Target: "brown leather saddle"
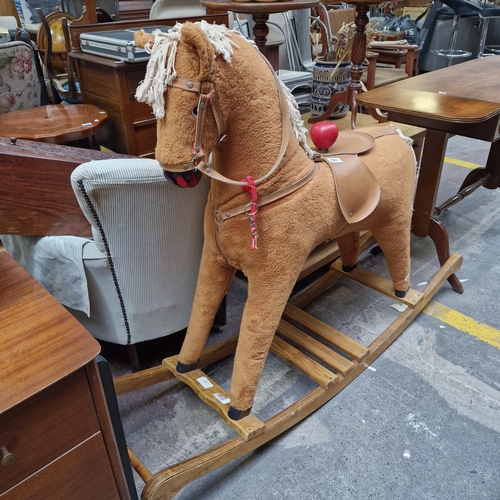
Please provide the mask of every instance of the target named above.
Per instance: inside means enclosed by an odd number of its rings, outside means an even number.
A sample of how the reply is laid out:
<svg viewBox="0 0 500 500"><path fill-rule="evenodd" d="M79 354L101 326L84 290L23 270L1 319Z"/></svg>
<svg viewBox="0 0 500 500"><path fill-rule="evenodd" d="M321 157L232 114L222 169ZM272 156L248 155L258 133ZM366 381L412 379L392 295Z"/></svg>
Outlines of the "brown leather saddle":
<svg viewBox="0 0 500 500"><path fill-rule="evenodd" d="M326 153L318 154L322 160L330 165L334 178L336 191L340 208L344 217L348 223L356 223L368 217L376 208L380 199L380 185L375 177L358 155L368 151L373 147L376 138L387 135L398 134L393 124L385 127L372 128L363 132L357 131L340 132L337 141Z"/></svg>

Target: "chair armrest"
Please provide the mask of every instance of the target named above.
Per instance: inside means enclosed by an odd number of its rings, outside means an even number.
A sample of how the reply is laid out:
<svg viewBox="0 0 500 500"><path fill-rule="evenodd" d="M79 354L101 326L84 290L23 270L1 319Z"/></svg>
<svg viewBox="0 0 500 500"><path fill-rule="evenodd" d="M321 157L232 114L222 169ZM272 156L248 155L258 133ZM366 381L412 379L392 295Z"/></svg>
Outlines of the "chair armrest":
<svg viewBox="0 0 500 500"><path fill-rule="evenodd" d="M368 62L367 74L366 87L368 89L373 89L375 85L375 80L376 66L377 60L379 56L378 52L375 52L370 50L366 52L366 58Z"/></svg>
<svg viewBox="0 0 500 500"><path fill-rule="evenodd" d="M62 304L73 309L81 311L88 316L90 315L90 306L87 279L83 262L84 247L89 244L93 245L92 241L86 238L71 236L41 236L1 235L2 242L7 252L52 295Z"/></svg>
<svg viewBox="0 0 500 500"><path fill-rule="evenodd" d="M367 46L368 50L376 50L374 51L383 50L408 50L412 51L417 50L420 48L417 44L402 43L394 42L378 42L374 41Z"/></svg>

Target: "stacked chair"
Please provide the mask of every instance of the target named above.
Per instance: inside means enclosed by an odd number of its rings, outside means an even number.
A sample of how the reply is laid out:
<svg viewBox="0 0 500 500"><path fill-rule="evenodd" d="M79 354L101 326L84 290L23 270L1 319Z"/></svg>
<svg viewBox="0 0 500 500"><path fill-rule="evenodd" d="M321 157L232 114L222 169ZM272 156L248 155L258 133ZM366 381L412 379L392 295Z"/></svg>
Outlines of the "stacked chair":
<svg viewBox="0 0 500 500"><path fill-rule="evenodd" d="M52 93L52 103L58 103L62 101L72 104L82 103L81 93L73 66L72 58L69 55L71 49L68 25L69 22L75 19L73 15L64 12L56 11L46 16L39 7L35 10L39 16L41 23L37 38L37 44L50 80Z"/></svg>

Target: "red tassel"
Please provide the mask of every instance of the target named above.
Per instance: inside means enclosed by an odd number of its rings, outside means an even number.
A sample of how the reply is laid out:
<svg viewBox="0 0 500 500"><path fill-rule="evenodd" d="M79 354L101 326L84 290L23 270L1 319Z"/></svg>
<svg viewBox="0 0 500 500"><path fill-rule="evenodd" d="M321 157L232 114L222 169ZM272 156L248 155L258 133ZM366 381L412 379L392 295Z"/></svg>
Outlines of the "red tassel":
<svg viewBox="0 0 500 500"><path fill-rule="evenodd" d="M258 236L255 218L258 209L257 202L257 192L254 180L254 177L249 176L241 181L247 183L247 185L242 187L243 190L249 192L251 197L251 200L246 209L246 213L249 218L250 224L250 232L252 236L252 242L250 248L253 250L257 249L257 240Z"/></svg>

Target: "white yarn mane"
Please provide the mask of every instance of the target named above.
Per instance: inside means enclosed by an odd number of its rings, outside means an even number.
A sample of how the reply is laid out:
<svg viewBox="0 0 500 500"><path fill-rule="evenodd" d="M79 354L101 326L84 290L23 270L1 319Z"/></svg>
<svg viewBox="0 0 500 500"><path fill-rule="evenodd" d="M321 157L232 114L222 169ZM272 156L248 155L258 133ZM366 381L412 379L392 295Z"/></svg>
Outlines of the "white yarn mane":
<svg viewBox="0 0 500 500"><path fill-rule="evenodd" d="M151 106L157 119L162 119L165 115L165 108L164 93L176 78L177 74L174 66L178 43L181 38L182 23L178 23L166 33L158 29L153 32L154 40L146 45L145 49L150 55L145 78L137 88L135 96L137 101L146 103ZM233 47L239 48L234 42L229 39L230 33L243 37L240 32L228 29L225 25L210 24L203 20L193 23L204 32L212 45L216 56L220 54L227 63L231 65L231 58L234 52ZM298 106L291 92L281 80L277 78L285 94L288 106L290 118L296 138L309 156L312 157L314 153L308 146L306 142L307 130L303 124Z"/></svg>

